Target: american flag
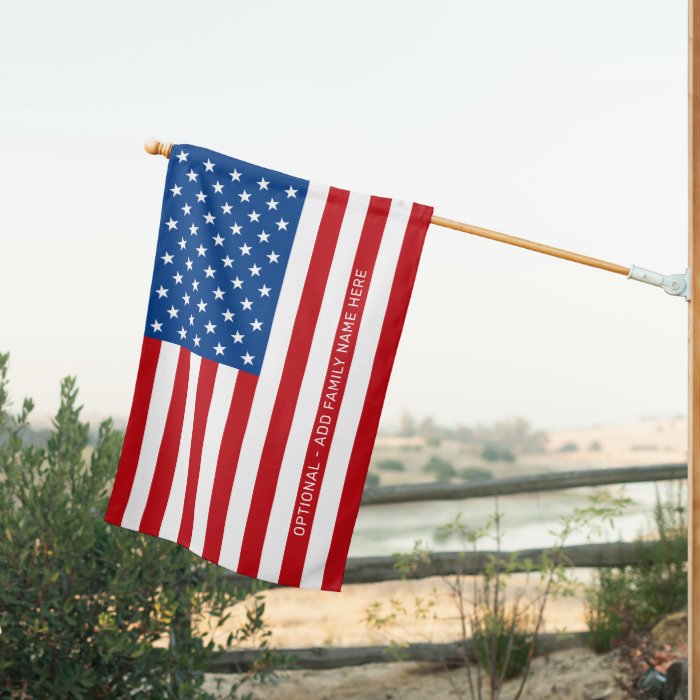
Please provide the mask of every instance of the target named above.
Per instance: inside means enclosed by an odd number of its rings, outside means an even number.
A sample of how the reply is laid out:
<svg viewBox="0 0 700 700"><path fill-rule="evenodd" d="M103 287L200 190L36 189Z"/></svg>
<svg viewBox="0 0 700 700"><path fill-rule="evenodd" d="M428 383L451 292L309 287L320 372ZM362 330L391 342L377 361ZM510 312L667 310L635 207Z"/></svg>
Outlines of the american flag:
<svg viewBox="0 0 700 700"><path fill-rule="evenodd" d="M339 591L386 390L432 211L431 207L356 193L303 180L188 144L172 148L167 174L145 332L131 413L106 518L108 522L176 542L206 559L244 575L291 586Z"/></svg>

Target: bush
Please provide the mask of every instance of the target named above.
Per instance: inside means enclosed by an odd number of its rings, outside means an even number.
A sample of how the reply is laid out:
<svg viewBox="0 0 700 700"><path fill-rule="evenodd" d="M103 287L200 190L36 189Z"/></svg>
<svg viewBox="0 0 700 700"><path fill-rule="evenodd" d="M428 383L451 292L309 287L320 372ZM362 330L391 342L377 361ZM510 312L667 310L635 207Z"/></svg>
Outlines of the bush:
<svg viewBox="0 0 700 700"><path fill-rule="evenodd" d="M587 604L586 617L591 635L590 639L592 648L598 652L609 651L625 632L641 632L660 616L687 607L687 533L686 510L680 483L675 493L670 492L666 501L662 501L657 490L654 518L656 543L652 547L641 552L636 564L622 568L601 569L597 572L594 585L587 591Z"/></svg>
<svg viewBox="0 0 700 700"><path fill-rule="evenodd" d="M385 471L404 472L405 468L404 464L398 460L389 459L377 462L377 468L381 471Z"/></svg>
<svg viewBox="0 0 700 700"><path fill-rule="evenodd" d="M105 524L103 517L123 438L108 419L101 424L94 450L87 456L88 424L81 422L74 378L62 382L60 406L46 447L29 444L23 439L33 402L25 400L18 415L10 415L7 388L8 355L0 355L0 628L0 696L28 698L188 698L209 697L203 692L204 670L214 650L214 642L204 640L198 625L206 615L213 630L228 620L227 609L247 595L225 578L225 570L209 564L175 544ZM231 635L229 643L245 638L260 637L264 648L267 636L262 623L263 601L255 596L244 627Z"/></svg>
<svg viewBox="0 0 700 700"><path fill-rule="evenodd" d="M377 487L380 483L380 479L379 475L372 473L368 473L365 482L364 487L365 489Z"/></svg>
<svg viewBox="0 0 700 700"><path fill-rule="evenodd" d="M558 448L557 452L564 453L577 452L579 449L578 445L574 442L568 442L564 444L559 448Z"/></svg>
<svg viewBox="0 0 700 700"><path fill-rule="evenodd" d="M484 448L481 454L482 459L494 462L498 461L511 462L515 462L515 456L508 448L496 445L489 445Z"/></svg>
<svg viewBox="0 0 700 700"><path fill-rule="evenodd" d="M447 482L452 477L456 476L456 471L452 463L434 455L423 468L424 472L434 474L436 480L440 482Z"/></svg>
<svg viewBox="0 0 700 700"><path fill-rule="evenodd" d="M489 481L493 479L492 473L490 470L472 467L473 468L465 468L459 471L459 477L465 481Z"/></svg>

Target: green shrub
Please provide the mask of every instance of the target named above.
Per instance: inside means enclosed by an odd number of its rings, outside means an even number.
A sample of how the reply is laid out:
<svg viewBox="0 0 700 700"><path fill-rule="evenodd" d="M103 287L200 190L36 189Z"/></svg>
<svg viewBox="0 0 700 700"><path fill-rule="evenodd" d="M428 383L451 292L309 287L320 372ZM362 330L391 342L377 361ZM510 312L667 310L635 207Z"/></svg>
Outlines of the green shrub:
<svg viewBox="0 0 700 700"><path fill-rule="evenodd" d="M567 442L557 449L557 452L564 453L577 452L579 449L578 445L574 442Z"/></svg>
<svg viewBox="0 0 700 700"><path fill-rule="evenodd" d="M482 459L494 462L498 461L511 462L515 462L515 456L511 450L505 447L494 445L487 445L484 449L481 454Z"/></svg>
<svg viewBox="0 0 700 700"><path fill-rule="evenodd" d="M436 456L432 456L428 462L423 468L424 472L434 474L436 480L440 482L447 482L452 477L456 476L456 471L452 463Z"/></svg>
<svg viewBox="0 0 700 700"><path fill-rule="evenodd" d="M473 468L465 468L459 471L459 477L465 481L489 481L493 479L492 473L490 470L472 467Z"/></svg>
<svg viewBox="0 0 700 700"><path fill-rule="evenodd" d="M401 472L405 471L405 466L401 461L392 459L382 460L377 463L377 468L381 471L388 471Z"/></svg>
<svg viewBox="0 0 700 700"><path fill-rule="evenodd" d="M594 585L587 590L586 618L591 635L590 640L592 648L597 651L608 651L627 629L641 632L660 616L687 607L687 532L686 509L680 483L674 492L670 489L666 500L662 501L657 488L654 512L653 545L644 547L634 565L598 570L595 576ZM639 541L649 540L648 536Z"/></svg>
<svg viewBox="0 0 700 700"><path fill-rule="evenodd" d="M202 689L204 670L215 648L198 629L206 616L213 630L228 620L228 608L248 595L225 578L225 570L207 563L177 545L106 524L103 518L123 439L109 420L102 422L92 454L87 450L88 424L81 422L74 378L62 382L60 406L45 448L24 442L32 401L26 399L18 415L10 415L7 388L8 355L0 355L0 628L0 696L23 698L207 698ZM245 625L230 636L229 643L253 636L266 646L267 633L262 624L263 600L255 595Z"/></svg>
<svg viewBox="0 0 700 700"><path fill-rule="evenodd" d="M379 475L370 472L367 475L364 486L365 489L370 488L374 488L380 485L380 479Z"/></svg>

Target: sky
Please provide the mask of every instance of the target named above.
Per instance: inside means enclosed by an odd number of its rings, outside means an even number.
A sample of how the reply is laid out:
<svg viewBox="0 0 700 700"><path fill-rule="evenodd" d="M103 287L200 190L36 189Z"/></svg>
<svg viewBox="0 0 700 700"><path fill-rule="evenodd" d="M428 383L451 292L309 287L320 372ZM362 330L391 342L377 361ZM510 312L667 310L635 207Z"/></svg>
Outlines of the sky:
<svg viewBox="0 0 700 700"><path fill-rule="evenodd" d="M11 392L15 400L33 396L39 418L56 410L60 378L76 374L87 415L128 416L144 326L167 161L144 153L144 139L193 143L297 176L373 194L405 198L434 206L438 214L627 265L635 264L665 273L681 273L687 267L687 22L685 1L607 0L398 1L338 3L312 1L251 3L234 0L100 3L70 1L10 4L4 9L0 35L0 208L0 351L11 352ZM383 423L391 426L405 410L448 424L487 423L520 415L544 430L603 424L687 413L687 302L618 275L432 226L429 231L384 410Z"/></svg>

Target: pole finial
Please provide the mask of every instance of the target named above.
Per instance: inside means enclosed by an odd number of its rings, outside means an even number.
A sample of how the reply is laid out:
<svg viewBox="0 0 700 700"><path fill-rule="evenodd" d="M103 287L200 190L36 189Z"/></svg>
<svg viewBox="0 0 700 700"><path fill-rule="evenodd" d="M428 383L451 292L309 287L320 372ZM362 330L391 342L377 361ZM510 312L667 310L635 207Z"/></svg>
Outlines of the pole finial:
<svg viewBox="0 0 700 700"><path fill-rule="evenodd" d="M145 141L144 147L147 153L154 155L162 155L169 158L173 144L169 143L161 143L160 141L153 139Z"/></svg>

